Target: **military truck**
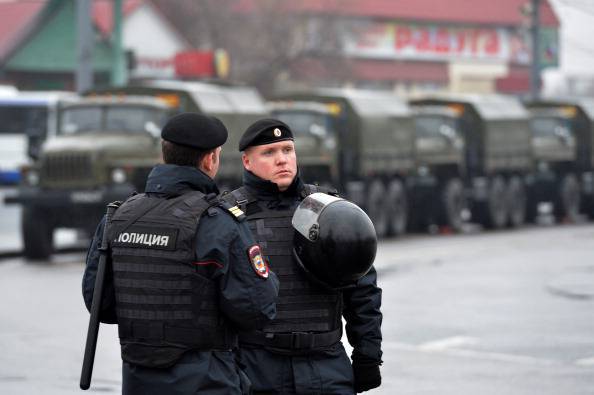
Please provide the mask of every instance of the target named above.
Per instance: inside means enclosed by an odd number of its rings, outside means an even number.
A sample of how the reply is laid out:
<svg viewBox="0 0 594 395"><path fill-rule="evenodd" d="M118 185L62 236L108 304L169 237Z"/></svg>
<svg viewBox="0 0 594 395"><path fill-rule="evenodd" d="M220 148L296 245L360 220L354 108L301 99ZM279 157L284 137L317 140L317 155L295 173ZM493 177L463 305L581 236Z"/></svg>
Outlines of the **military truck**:
<svg viewBox="0 0 594 395"><path fill-rule="evenodd" d="M533 173L532 142L528 112L517 99L499 95L429 95L409 101L414 108L426 111L437 108L443 108L442 119L447 120L449 127L436 130L439 134L453 135L454 129L456 138L447 137L452 143L452 156L446 162L451 162L450 170L434 175L439 184L444 186L440 198L442 202L447 190L456 190L455 194L459 194L460 183L464 185L465 194L473 219L488 228L502 228L506 226L519 226L525 222L526 214L526 178ZM456 158L456 153L463 146L463 158Z"/></svg>
<svg viewBox="0 0 594 395"><path fill-rule="evenodd" d="M444 106L427 106L413 106L413 113L416 137L415 142L415 172L409 179L408 188L411 205L409 212L409 228L414 231L424 229L431 225L446 227L454 231L460 231L468 216L468 207L463 180L466 173L465 141L454 109Z"/></svg>
<svg viewBox="0 0 594 395"><path fill-rule="evenodd" d="M287 92L277 95L271 102L273 115L289 124L296 133L296 147L304 178L308 182L333 183L350 199L364 208L374 223L378 236L404 233L406 229L409 203L406 191L409 175L415 172L414 154L415 146L414 128L409 107L403 100L389 93L349 89L322 89L306 92ZM299 143L319 149L304 153L300 151Z"/></svg>
<svg viewBox="0 0 594 395"><path fill-rule="evenodd" d="M46 259L53 251L53 236L55 228L76 228L91 234L105 210L106 204L111 201L124 199L134 191L142 191L147 174L155 163L160 162L160 128L172 109L160 100L150 97L98 97L81 99L75 102L62 105L58 112L58 134L48 139L42 146L39 158L25 173L17 195L6 202L22 204L22 234L24 254L28 259Z"/></svg>
<svg viewBox="0 0 594 395"><path fill-rule="evenodd" d="M153 166L161 160L160 145L160 130L167 117L180 112L191 111L205 113L219 117L229 129L229 139L222 152L222 160L217 180L222 189L232 189L240 184L243 169L237 147L241 133L256 119L269 116L263 101L255 89L249 87L195 82L165 81L151 81L138 86L98 89L87 93L87 98L78 103L62 106L59 115L59 135L47 141L41 151L40 158L24 177L26 181L20 189L18 196L7 201L23 204L22 232L25 256L31 259L46 259L52 252L53 230L59 227L80 229L87 233L93 230L101 216L107 202L124 198L134 191L143 191L146 177Z"/></svg>
<svg viewBox="0 0 594 395"><path fill-rule="evenodd" d="M149 95L161 99L167 103L177 112L195 112L204 113L215 116L223 121L229 132L229 138L222 150L221 157L221 164L216 179L221 191L234 189L241 184L243 168L238 150L238 145L241 135L250 124L259 119L270 116L264 101L255 88L241 85L200 82L188 82L172 80L157 80L153 81L147 81L140 85L114 88L108 88L95 90L90 94L135 95Z"/></svg>
<svg viewBox="0 0 594 395"><path fill-rule="evenodd" d="M526 103L531 113L532 142L536 167L534 175L530 179L531 191L528 202L528 215L533 219L539 212L539 207L547 209L545 203L552 205L552 211L557 219L575 222L581 213L594 217L594 181L593 174L594 152L594 99L571 99L569 100L545 100Z"/></svg>

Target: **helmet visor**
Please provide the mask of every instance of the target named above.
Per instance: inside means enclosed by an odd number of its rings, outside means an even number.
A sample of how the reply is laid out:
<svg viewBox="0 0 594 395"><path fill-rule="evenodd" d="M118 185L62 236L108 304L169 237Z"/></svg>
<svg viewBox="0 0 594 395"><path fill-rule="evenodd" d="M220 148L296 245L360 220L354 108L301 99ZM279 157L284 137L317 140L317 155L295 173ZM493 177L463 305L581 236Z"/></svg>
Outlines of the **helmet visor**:
<svg viewBox="0 0 594 395"><path fill-rule="evenodd" d="M300 204L293 215L292 222L293 228L306 238L309 240L311 235L310 231L314 225L319 226L318 219L323 210L330 204L344 199L321 193L313 193L305 198Z"/></svg>

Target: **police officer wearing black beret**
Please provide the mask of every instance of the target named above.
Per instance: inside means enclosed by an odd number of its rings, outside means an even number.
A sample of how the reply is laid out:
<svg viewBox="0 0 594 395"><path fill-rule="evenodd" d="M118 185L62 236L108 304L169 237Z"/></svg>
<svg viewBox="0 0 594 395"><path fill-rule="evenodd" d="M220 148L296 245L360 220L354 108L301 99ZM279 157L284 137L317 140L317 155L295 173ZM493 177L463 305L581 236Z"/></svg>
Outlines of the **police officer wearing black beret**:
<svg viewBox="0 0 594 395"><path fill-rule="evenodd" d="M232 394L249 393L249 381L237 366L233 350L237 344L237 331L261 328L275 317L279 281L263 259L240 210L221 201L213 179L218 170L221 145L227 140L227 130L218 118L192 113L186 113L171 117L162 130L162 151L165 164L156 165L149 174L144 193L130 197L117 210L108 228L110 247L108 276L102 308L101 322L118 324L123 364L123 394ZM87 256L87 264L83 279L83 296L88 309L91 305L99 254L99 246L105 224L105 218L98 227Z"/></svg>
<svg viewBox="0 0 594 395"><path fill-rule="evenodd" d="M298 174L293 133L289 126L277 119L262 119L248 127L239 143L244 169L243 186L225 196L229 203L238 204L245 211L250 228L261 247L266 261L279 277L280 285L276 319L261 329L240 331L240 361L252 382L254 393L347 394L368 390L380 386L381 344L381 289L376 286L376 273L373 268L353 287L342 291L324 288L307 276L292 256L294 231L291 225L291 219L300 202L308 195L315 192L336 193L330 189L302 183ZM346 321L347 336L353 348L352 363L341 344L343 316Z"/></svg>

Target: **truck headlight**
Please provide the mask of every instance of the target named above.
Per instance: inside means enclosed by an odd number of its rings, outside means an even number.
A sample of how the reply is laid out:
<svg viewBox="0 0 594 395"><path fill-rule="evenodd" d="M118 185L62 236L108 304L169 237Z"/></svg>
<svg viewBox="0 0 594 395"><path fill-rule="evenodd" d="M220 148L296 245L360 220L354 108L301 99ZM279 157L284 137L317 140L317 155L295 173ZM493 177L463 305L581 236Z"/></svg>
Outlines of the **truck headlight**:
<svg viewBox="0 0 594 395"><path fill-rule="evenodd" d="M26 180L29 185L33 186L37 186L39 183L40 179L39 174L36 170L30 169L29 169L26 174Z"/></svg>
<svg viewBox="0 0 594 395"><path fill-rule="evenodd" d="M544 161L539 161L537 165L538 171L544 173L548 172L550 169L548 162Z"/></svg>
<svg viewBox="0 0 594 395"><path fill-rule="evenodd" d="M430 171L429 167L425 166L420 166L417 168L417 172L418 176L423 177L425 177L429 176L430 172Z"/></svg>
<svg viewBox="0 0 594 395"><path fill-rule="evenodd" d="M111 178L114 183L119 184L125 183L127 179L127 175L126 173L123 169L119 168L116 168L112 170L111 174Z"/></svg>

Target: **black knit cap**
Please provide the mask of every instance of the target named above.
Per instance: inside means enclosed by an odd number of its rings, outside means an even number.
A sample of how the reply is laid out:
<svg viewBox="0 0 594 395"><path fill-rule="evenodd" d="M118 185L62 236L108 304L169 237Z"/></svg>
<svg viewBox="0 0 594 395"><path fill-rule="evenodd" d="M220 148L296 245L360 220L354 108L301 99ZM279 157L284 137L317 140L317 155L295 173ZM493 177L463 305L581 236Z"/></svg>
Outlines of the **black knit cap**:
<svg viewBox="0 0 594 395"><path fill-rule="evenodd" d="M239 143L239 151L244 151L247 147L269 144L287 140L294 140L293 135L288 125L276 119L260 119L248 127L242 136Z"/></svg>
<svg viewBox="0 0 594 395"><path fill-rule="evenodd" d="M202 114L189 112L176 115L169 119L163 128L161 134L162 139L181 145L202 150L210 150L221 146L226 142L228 135L228 131L222 122L218 119L214 117Z"/></svg>

